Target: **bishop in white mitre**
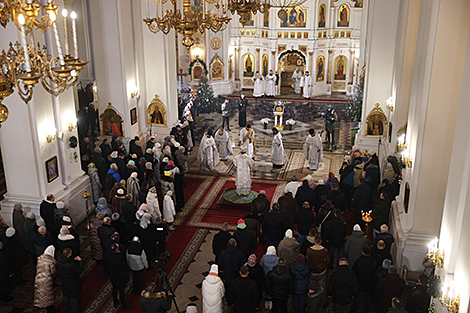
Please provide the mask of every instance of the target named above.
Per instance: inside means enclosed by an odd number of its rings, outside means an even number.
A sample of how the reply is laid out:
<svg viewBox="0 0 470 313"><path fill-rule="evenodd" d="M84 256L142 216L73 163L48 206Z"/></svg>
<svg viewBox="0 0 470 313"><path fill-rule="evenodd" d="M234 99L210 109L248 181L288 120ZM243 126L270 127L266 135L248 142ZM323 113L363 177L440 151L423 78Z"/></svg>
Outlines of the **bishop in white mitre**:
<svg viewBox="0 0 470 313"><path fill-rule="evenodd" d="M197 160L201 165L201 169L205 171L211 171L215 169L216 161L218 157L218 152L214 138L212 137L213 131L209 129L203 136L200 143Z"/></svg>
<svg viewBox="0 0 470 313"><path fill-rule="evenodd" d="M214 137L219 155L221 161L226 161L230 155L233 155L232 144L229 133L223 129L219 129L216 133Z"/></svg>
<svg viewBox="0 0 470 313"><path fill-rule="evenodd" d="M304 151L305 157L308 161L309 169L313 170L317 170L320 162L323 162L323 156L322 141L318 133L314 129L310 129L307 137L303 147Z"/></svg>
<svg viewBox="0 0 470 313"><path fill-rule="evenodd" d="M246 153L250 158L254 158L256 151L254 141L255 135L254 130L249 123L248 125L240 130L239 141L239 145L241 146L245 146L246 148Z"/></svg>
<svg viewBox="0 0 470 313"><path fill-rule="evenodd" d="M248 195L250 191L251 187L251 170L254 163L253 159L246 154L246 147L242 145L240 154L235 157L233 161L235 168L236 166L235 181L237 194L242 196L244 195Z"/></svg>
<svg viewBox="0 0 470 313"><path fill-rule="evenodd" d="M273 136L272 146L271 161L273 164L273 168L276 169L282 168L284 164L284 149L282 140L282 136L278 129L274 127L273 127L272 131L273 131L274 138Z"/></svg>
<svg viewBox="0 0 470 313"><path fill-rule="evenodd" d="M268 75L266 75L266 96L270 97L274 97L276 93L276 76L274 75L272 70L270 70Z"/></svg>
<svg viewBox="0 0 470 313"><path fill-rule="evenodd" d="M294 88L295 92L295 93L300 94L301 92L301 88L300 83L302 76L302 72L301 72L298 67L294 72L291 78L292 79L292 83L291 87Z"/></svg>
<svg viewBox="0 0 470 313"><path fill-rule="evenodd" d="M308 99L310 96L310 92L312 84L312 78L307 70L304 78L303 91L303 97Z"/></svg>

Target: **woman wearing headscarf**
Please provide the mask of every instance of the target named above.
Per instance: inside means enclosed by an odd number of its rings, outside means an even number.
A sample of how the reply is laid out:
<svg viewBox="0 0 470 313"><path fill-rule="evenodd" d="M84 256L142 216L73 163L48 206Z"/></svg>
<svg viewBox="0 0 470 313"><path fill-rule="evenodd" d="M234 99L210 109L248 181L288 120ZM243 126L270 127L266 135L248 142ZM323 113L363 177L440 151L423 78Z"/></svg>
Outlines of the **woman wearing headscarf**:
<svg viewBox="0 0 470 313"><path fill-rule="evenodd" d="M36 273L34 289L34 306L40 308L46 308L48 313L53 313L58 311L54 306L55 298L53 277L57 274L56 265L56 261L54 257L55 249L53 245L47 247L43 254L39 256L36 269Z"/></svg>
<svg viewBox="0 0 470 313"><path fill-rule="evenodd" d="M141 243L142 247L145 251L147 257L150 262L152 262L158 254L158 249L156 243L158 240L158 235L157 231L155 227L151 221L152 216L148 213L144 213L140 222L140 226L137 233L139 238L141 238Z"/></svg>
<svg viewBox="0 0 470 313"><path fill-rule="evenodd" d="M279 259L279 258L276 253L276 248L273 246L268 246L266 254L261 258L260 263L260 264L263 269L264 274L266 277L268 273L276 266Z"/></svg>
<svg viewBox="0 0 470 313"><path fill-rule="evenodd" d="M176 229L172 226L173 220L174 222L174 217L176 214L175 208L172 196L173 196L173 192L171 191L172 190L168 191L164 197L163 202L163 220L169 225L169 229L172 230Z"/></svg>
<svg viewBox="0 0 470 313"><path fill-rule="evenodd" d="M17 237L20 240L24 247L28 247L30 242L30 241L26 232L25 227L25 219L22 207L22 205L18 203L14 205L14 209L12 214L13 224L14 229L15 227Z"/></svg>
<svg viewBox="0 0 470 313"><path fill-rule="evenodd" d="M90 237L91 253L92 259L96 261L99 264L103 259L103 252L99 236L98 235L98 227L100 227L103 223L103 219L106 215L102 212L99 212L90 224Z"/></svg>
<svg viewBox="0 0 470 313"><path fill-rule="evenodd" d="M263 270L263 269L259 263L257 263L257 258L255 254L251 254L248 258L247 262L244 265L248 267L249 273L248 277L255 281L257 285L260 298L261 300L262 293L265 288L265 276Z"/></svg>
<svg viewBox="0 0 470 313"><path fill-rule="evenodd" d="M279 257L284 259L286 263L287 272L288 270L289 272L291 265L295 262L296 258L299 253L299 244L295 238L293 238L293 234L291 229L288 229L285 233L285 237L279 244L277 251L277 253Z"/></svg>
<svg viewBox="0 0 470 313"><path fill-rule="evenodd" d="M148 207L148 212L152 217L152 221L155 221L156 217L162 217L157 196L157 191L155 186L149 189L146 200Z"/></svg>
<svg viewBox="0 0 470 313"><path fill-rule="evenodd" d="M101 211L105 216L110 217L112 216L112 212L107 203L106 198L102 197L100 198L99 198L97 206L96 205L95 210L96 214L99 214Z"/></svg>

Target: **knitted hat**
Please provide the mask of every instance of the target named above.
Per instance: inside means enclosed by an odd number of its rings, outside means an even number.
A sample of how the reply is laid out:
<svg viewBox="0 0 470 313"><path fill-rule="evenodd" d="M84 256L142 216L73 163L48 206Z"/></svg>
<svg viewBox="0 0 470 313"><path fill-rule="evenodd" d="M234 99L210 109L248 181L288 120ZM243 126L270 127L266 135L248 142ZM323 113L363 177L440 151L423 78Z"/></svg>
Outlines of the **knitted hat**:
<svg viewBox="0 0 470 313"><path fill-rule="evenodd" d="M56 203L57 208L60 209L64 208L65 206L64 202L60 201Z"/></svg>
<svg viewBox="0 0 470 313"><path fill-rule="evenodd" d="M210 273L213 273L218 274L218 265L216 264L212 264L211 266Z"/></svg>
<svg viewBox="0 0 470 313"><path fill-rule="evenodd" d="M120 216L120 214L116 212L112 214L112 221L116 221L119 220Z"/></svg>
<svg viewBox="0 0 470 313"><path fill-rule="evenodd" d="M99 199L98 203L101 204L106 204L107 201L106 198L102 197L100 198Z"/></svg>
<svg viewBox="0 0 470 313"><path fill-rule="evenodd" d="M239 219L237 223L237 228L244 229L246 228L246 224L244 220L243 219Z"/></svg>
<svg viewBox="0 0 470 313"><path fill-rule="evenodd" d="M45 226L45 223L44 219L41 218L36 220L36 224L38 227Z"/></svg>
<svg viewBox="0 0 470 313"><path fill-rule="evenodd" d="M135 162L133 160L129 160L128 163L130 165L135 165Z"/></svg>
<svg viewBox="0 0 470 313"><path fill-rule="evenodd" d="M156 194L157 193L156 188L155 186L154 186L150 188L149 191L151 193L155 193Z"/></svg>
<svg viewBox="0 0 470 313"><path fill-rule="evenodd" d="M150 162L146 162L145 164L145 168L150 170L154 169L152 167L152 163Z"/></svg>
<svg viewBox="0 0 470 313"><path fill-rule="evenodd" d="M173 161L169 161L168 164L170 166L176 167L175 166L175 165Z"/></svg>
<svg viewBox="0 0 470 313"><path fill-rule="evenodd" d="M9 227L5 232L6 237L10 238L11 237L14 235L15 235L16 231L13 227Z"/></svg>
<svg viewBox="0 0 470 313"><path fill-rule="evenodd" d="M26 218L31 219L35 219L35 214L33 212L29 212L26 214Z"/></svg>
<svg viewBox="0 0 470 313"><path fill-rule="evenodd" d="M138 177L138 173L137 172L133 172L133 174L132 172L130 176L133 178L137 178Z"/></svg>
<svg viewBox="0 0 470 313"><path fill-rule="evenodd" d="M353 228L353 231L361 231L361 228L359 224L355 224Z"/></svg>
<svg viewBox="0 0 470 313"><path fill-rule="evenodd" d="M21 210L22 208L22 204L18 203L14 205L14 210Z"/></svg>
<svg viewBox="0 0 470 313"><path fill-rule="evenodd" d="M90 168L95 168L95 164L93 163L89 163L88 166Z"/></svg>
<svg viewBox="0 0 470 313"><path fill-rule="evenodd" d="M382 267L385 269L389 269L390 265L391 267L392 261L388 259L384 259L383 264L382 262Z"/></svg>
<svg viewBox="0 0 470 313"><path fill-rule="evenodd" d="M98 212L100 213L96 214L96 218L99 220L103 220L103 219L105 216L106 215L102 212Z"/></svg>
<svg viewBox="0 0 470 313"><path fill-rule="evenodd" d="M293 236L292 230L290 229L288 229L285 233L285 238L292 238Z"/></svg>
<svg viewBox="0 0 470 313"><path fill-rule="evenodd" d="M140 243L140 240L138 236L134 236L132 239L132 242L135 242Z"/></svg>
<svg viewBox="0 0 470 313"><path fill-rule="evenodd" d="M296 258L296 262L299 263L304 263L305 261L305 256L302 254L298 254Z"/></svg>
<svg viewBox="0 0 470 313"><path fill-rule="evenodd" d="M117 194L122 195L124 195L124 190L121 188L117 190Z"/></svg>
<svg viewBox="0 0 470 313"><path fill-rule="evenodd" d="M324 184L324 180L323 179L319 179L318 182L319 186L320 185Z"/></svg>
<svg viewBox="0 0 470 313"><path fill-rule="evenodd" d="M118 156L118 152L116 151L114 151L110 154L111 158L117 158Z"/></svg>
<svg viewBox="0 0 470 313"><path fill-rule="evenodd" d="M269 255L276 255L276 250L275 246L268 246L266 254Z"/></svg>

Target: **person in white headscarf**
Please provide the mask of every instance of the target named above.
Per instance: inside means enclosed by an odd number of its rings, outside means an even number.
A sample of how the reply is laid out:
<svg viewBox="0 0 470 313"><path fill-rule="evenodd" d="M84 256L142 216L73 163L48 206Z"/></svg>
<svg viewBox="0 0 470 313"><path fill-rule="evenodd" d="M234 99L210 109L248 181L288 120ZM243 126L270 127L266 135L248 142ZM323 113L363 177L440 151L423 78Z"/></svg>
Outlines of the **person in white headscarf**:
<svg viewBox="0 0 470 313"><path fill-rule="evenodd" d="M156 187L154 186L155 187L150 188L148 193L147 196L146 200L148 207L148 212L152 217L152 221L155 221L157 217L161 217L162 216L159 208L159 203L158 201Z"/></svg>
<svg viewBox="0 0 470 313"><path fill-rule="evenodd" d="M218 152L214 138L212 136L213 132L210 128L203 136L200 144L198 153L197 160L201 165L201 169L205 171L211 171L215 169L216 161L218 154Z"/></svg>
<svg viewBox="0 0 470 313"><path fill-rule="evenodd" d="M174 221L174 217L176 214L175 208L172 196L173 196L173 191L169 190L167 193L164 197L163 202L163 219L169 226L170 231L175 229L172 225L173 221Z"/></svg>
<svg viewBox="0 0 470 313"><path fill-rule="evenodd" d="M43 309L47 309L47 312L57 312L57 310L54 306L55 301L54 284L54 277L57 273L56 265L56 261L54 257L55 251L55 247L51 245L46 248L43 254L39 256L37 260L36 273L34 287L34 306Z"/></svg>
<svg viewBox="0 0 470 313"><path fill-rule="evenodd" d="M219 155L221 161L226 161L230 155L233 155L232 144L231 139L229 133L221 128L216 133L214 137Z"/></svg>
<svg viewBox="0 0 470 313"><path fill-rule="evenodd" d="M218 275L218 264L212 264L211 268L209 273L203 281L201 290L203 299L203 313L217 313L222 312L223 303L223 299L225 292L224 284Z"/></svg>
<svg viewBox="0 0 470 313"><path fill-rule="evenodd" d="M323 151L322 142L320 137L318 133L314 129L310 129L307 137L303 147L305 157L308 161L308 166L310 170L316 171L318 168L320 163L323 162Z"/></svg>
<svg viewBox="0 0 470 313"><path fill-rule="evenodd" d="M249 157L246 153L246 147L241 145L241 153L234 157L233 163L236 168L235 180L236 190L238 195L248 195L250 191L251 187L251 170L254 164L253 159Z"/></svg>

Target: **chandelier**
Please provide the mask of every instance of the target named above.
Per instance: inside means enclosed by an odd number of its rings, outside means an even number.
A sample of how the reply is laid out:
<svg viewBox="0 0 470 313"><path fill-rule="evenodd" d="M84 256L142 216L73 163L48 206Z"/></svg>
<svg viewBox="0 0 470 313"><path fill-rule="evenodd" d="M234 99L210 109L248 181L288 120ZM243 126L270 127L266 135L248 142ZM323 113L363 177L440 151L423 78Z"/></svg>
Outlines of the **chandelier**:
<svg viewBox="0 0 470 313"><path fill-rule="evenodd" d="M194 36L197 34L203 35L206 29L210 29L214 32L218 32L226 29L231 18L226 16L226 5L216 0L202 0L197 7L191 4L191 0L156 0L156 17L150 18L149 0L147 0L147 17L143 20L152 33L162 32L167 35L171 29L174 29L183 36L182 43L188 50L195 42Z"/></svg>
<svg viewBox="0 0 470 313"><path fill-rule="evenodd" d="M50 28L53 22L50 17L51 12L57 14L58 7L52 0L48 0L47 5L42 5L40 0L0 0L0 23L4 28L12 20L18 28L22 28L18 21L18 16L23 15L25 19L24 29L27 34L31 32L33 28L44 32ZM44 9L45 14L41 15L40 20L38 17L41 8Z"/></svg>
<svg viewBox="0 0 470 313"><path fill-rule="evenodd" d="M289 7L293 7L299 5L299 6L306 2L306 0L270 0L271 6L273 7L280 8L280 9L277 14L280 19L283 20L287 17L287 12L286 8Z"/></svg>
<svg viewBox="0 0 470 313"><path fill-rule="evenodd" d="M238 13L239 17L240 15L239 21L244 27L248 21L247 17L251 10L255 15L258 11L261 13L267 13L271 7L270 0L228 0L228 8L232 14Z"/></svg>
<svg viewBox="0 0 470 313"><path fill-rule="evenodd" d="M74 56L68 55L68 43L65 39L66 56L64 57L58 31L55 12L51 11L49 15L57 47L58 55L56 58L49 54L48 55L46 46L41 47L27 44L27 37L25 26L27 22L22 13L18 15L17 22L20 28L20 42L10 43L7 51L3 50L0 56L0 123L4 122L8 117L8 110L6 106L2 104L2 101L16 90L19 96L26 104L31 101L35 85L40 82L43 88L49 93L56 97L77 83L79 77L79 73L88 62L79 60L78 55L78 46L77 42L75 18L77 17L75 12L71 12L74 48Z"/></svg>

